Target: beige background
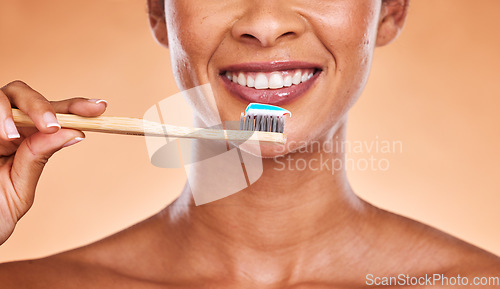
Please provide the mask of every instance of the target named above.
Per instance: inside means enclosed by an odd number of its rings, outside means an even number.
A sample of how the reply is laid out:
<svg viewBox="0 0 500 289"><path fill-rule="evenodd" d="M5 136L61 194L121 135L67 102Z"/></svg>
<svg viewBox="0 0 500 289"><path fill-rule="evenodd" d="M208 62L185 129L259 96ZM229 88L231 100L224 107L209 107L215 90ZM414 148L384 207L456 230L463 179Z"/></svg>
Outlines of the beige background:
<svg viewBox="0 0 500 289"><path fill-rule="evenodd" d="M353 187L364 198L382 207L425 222L500 255L500 187L499 183L500 141L498 126L500 122L500 87L498 83L500 72L500 0L413 0L406 29L396 43L377 50L371 78L364 94L351 113L348 136L350 140L370 141L402 141L404 151L374 156L389 159L390 167L387 171L349 171ZM21 78L51 100L77 96L105 99L109 101L108 115L141 117L152 104L177 92L169 67L168 51L155 44L148 27L145 0L1 0L0 8L0 84ZM20 222L13 235L0 249L0 261L40 257L88 243L113 233L155 213L176 197L182 187L185 177L182 169L159 169L150 165L144 141L141 137L116 136L88 133L84 142L59 153L51 159L41 179L34 206ZM368 154L351 154L354 159L366 158Z"/></svg>

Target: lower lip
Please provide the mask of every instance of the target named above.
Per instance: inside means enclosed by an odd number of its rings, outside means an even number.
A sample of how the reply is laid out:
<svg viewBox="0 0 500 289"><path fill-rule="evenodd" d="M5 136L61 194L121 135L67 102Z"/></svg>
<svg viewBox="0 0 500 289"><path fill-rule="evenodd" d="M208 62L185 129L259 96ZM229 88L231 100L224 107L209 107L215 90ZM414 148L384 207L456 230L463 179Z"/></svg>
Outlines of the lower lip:
<svg viewBox="0 0 500 289"><path fill-rule="evenodd" d="M318 71L306 82L278 89L257 89L243 86L233 82L223 75L220 76L223 83L230 93L237 96L245 101L276 105L288 103L301 97L311 88L318 78L321 71Z"/></svg>

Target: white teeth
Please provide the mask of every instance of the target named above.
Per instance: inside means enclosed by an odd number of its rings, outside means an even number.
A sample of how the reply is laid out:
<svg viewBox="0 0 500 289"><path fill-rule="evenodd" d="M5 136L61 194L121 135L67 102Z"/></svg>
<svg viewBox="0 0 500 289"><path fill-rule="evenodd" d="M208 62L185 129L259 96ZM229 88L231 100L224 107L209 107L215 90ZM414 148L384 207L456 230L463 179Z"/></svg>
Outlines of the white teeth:
<svg viewBox="0 0 500 289"><path fill-rule="evenodd" d="M246 83L247 87L249 87L253 88L255 84L255 79L254 81L253 77L249 76L248 75Z"/></svg>
<svg viewBox="0 0 500 289"><path fill-rule="evenodd" d="M283 87L284 83L283 76L282 78L282 73L278 72L275 72L271 74L269 80L269 88L272 89L278 89Z"/></svg>
<svg viewBox="0 0 500 289"><path fill-rule="evenodd" d="M240 72L238 76L238 84L244 86L246 86L246 78L244 74Z"/></svg>
<svg viewBox="0 0 500 289"><path fill-rule="evenodd" d="M305 71L300 70L290 71L275 71L270 73L256 72L225 72L225 76L228 80L243 86L258 89L278 89L295 85L305 82L312 78L315 74L309 69Z"/></svg>
<svg viewBox="0 0 500 289"><path fill-rule="evenodd" d="M291 86L293 82L292 81L292 76L288 75L284 78L284 82L283 86L285 87L289 87Z"/></svg>
<svg viewBox="0 0 500 289"><path fill-rule="evenodd" d="M300 84L301 80L301 73L300 71L296 71L293 76L292 79L292 83L296 85Z"/></svg>
<svg viewBox="0 0 500 289"><path fill-rule="evenodd" d="M255 82L254 84L256 89L267 89L269 88L268 84L268 80L264 73L258 73L256 76Z"/></svg>
<svg viewBox="0 0 500 289"><path fill-rule="evenodd" d="M307 74L303 74L301 78L301 82L304 82L308 80L308 75Z"/></svg>

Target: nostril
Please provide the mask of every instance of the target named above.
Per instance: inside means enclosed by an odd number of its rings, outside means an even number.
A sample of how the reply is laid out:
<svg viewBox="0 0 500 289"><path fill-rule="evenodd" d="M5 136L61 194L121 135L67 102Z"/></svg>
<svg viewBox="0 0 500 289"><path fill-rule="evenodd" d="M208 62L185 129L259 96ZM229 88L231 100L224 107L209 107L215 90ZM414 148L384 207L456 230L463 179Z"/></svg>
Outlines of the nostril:
<svg viewBox="0 0 500 289"><path fill-rule="evenodd" d="M247 39L257 39L256 37L250 34L244 34L240 36L242 37L240 38Z"/></svg>
<svg viewBox="0 0 500 289"><path fill-rule="evenodd" d="M258 39L257 37L251 34L245 33L247 34L243 34L242 33L241 38L246 39ZM283 34L278 37L282 38L281 37L291 36L295 35L295 33L290 31L290 32L283 33Z"/></svg>
<svg viewBox="0 0 500 289"><path fill-rule="evenodd" d="M266 41L269 39L264 38L260 38L250 33L244 33L239 36L240 38L240 40L245 41L249 43L253 43L253 42L257 41L263 44L264 45L268 45L269 41ZM288 31L290 32L286 32L280 35L275 39L271 40L271 42L273 42L277 40L283 38L287 38L292 37L297 34L292 31Z"/></svg>
<svg viewBox="0 0 500 289"><path fill-rule="evenodd" d="M304 22L301 17L292 12L288 13L284 13L272 10L256 8L235 21L231 29L231 35L235 40L244 42L253 45L259 45L263 47L267 47L275 45L282 40L286 41L294 39L304 33L306 27Z"/></svg>

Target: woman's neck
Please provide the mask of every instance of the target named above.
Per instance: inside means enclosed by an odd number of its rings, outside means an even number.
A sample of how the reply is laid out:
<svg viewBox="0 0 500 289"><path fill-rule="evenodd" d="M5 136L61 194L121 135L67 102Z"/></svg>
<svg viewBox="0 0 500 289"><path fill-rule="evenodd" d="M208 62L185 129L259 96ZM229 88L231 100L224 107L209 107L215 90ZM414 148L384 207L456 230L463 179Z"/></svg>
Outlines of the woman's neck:
<svg viewBox="0 0 500 289"><path fill-rule="evenodd" d="M344 160L344 152L330 151L305 152L301 151L278 159L263 159L263 172L261 177L254 183L237 193L216 201L195 207L189 185L186 186L180 198L167 208L165 212L169 223L178 230L185 232L185 237L197 243L197 247L203 247L209 252L216 251L234 261L236 255L251 259L270 254L283 254L292 260L298 260L306 253L312 256L315 247L320 251L327 247L336 246L340 251L365 222L367 205L352 192L348 183L344 169L339 167L338 162ZM343 125L331 136L331 141L344 141L345 126ZM302 163L311 164L309 168L302 169ZM324 163L322 169L318 169L320 162ZM336 168L331 166L336 162ZM283 163L287 166L284 170Z"/></svg>

